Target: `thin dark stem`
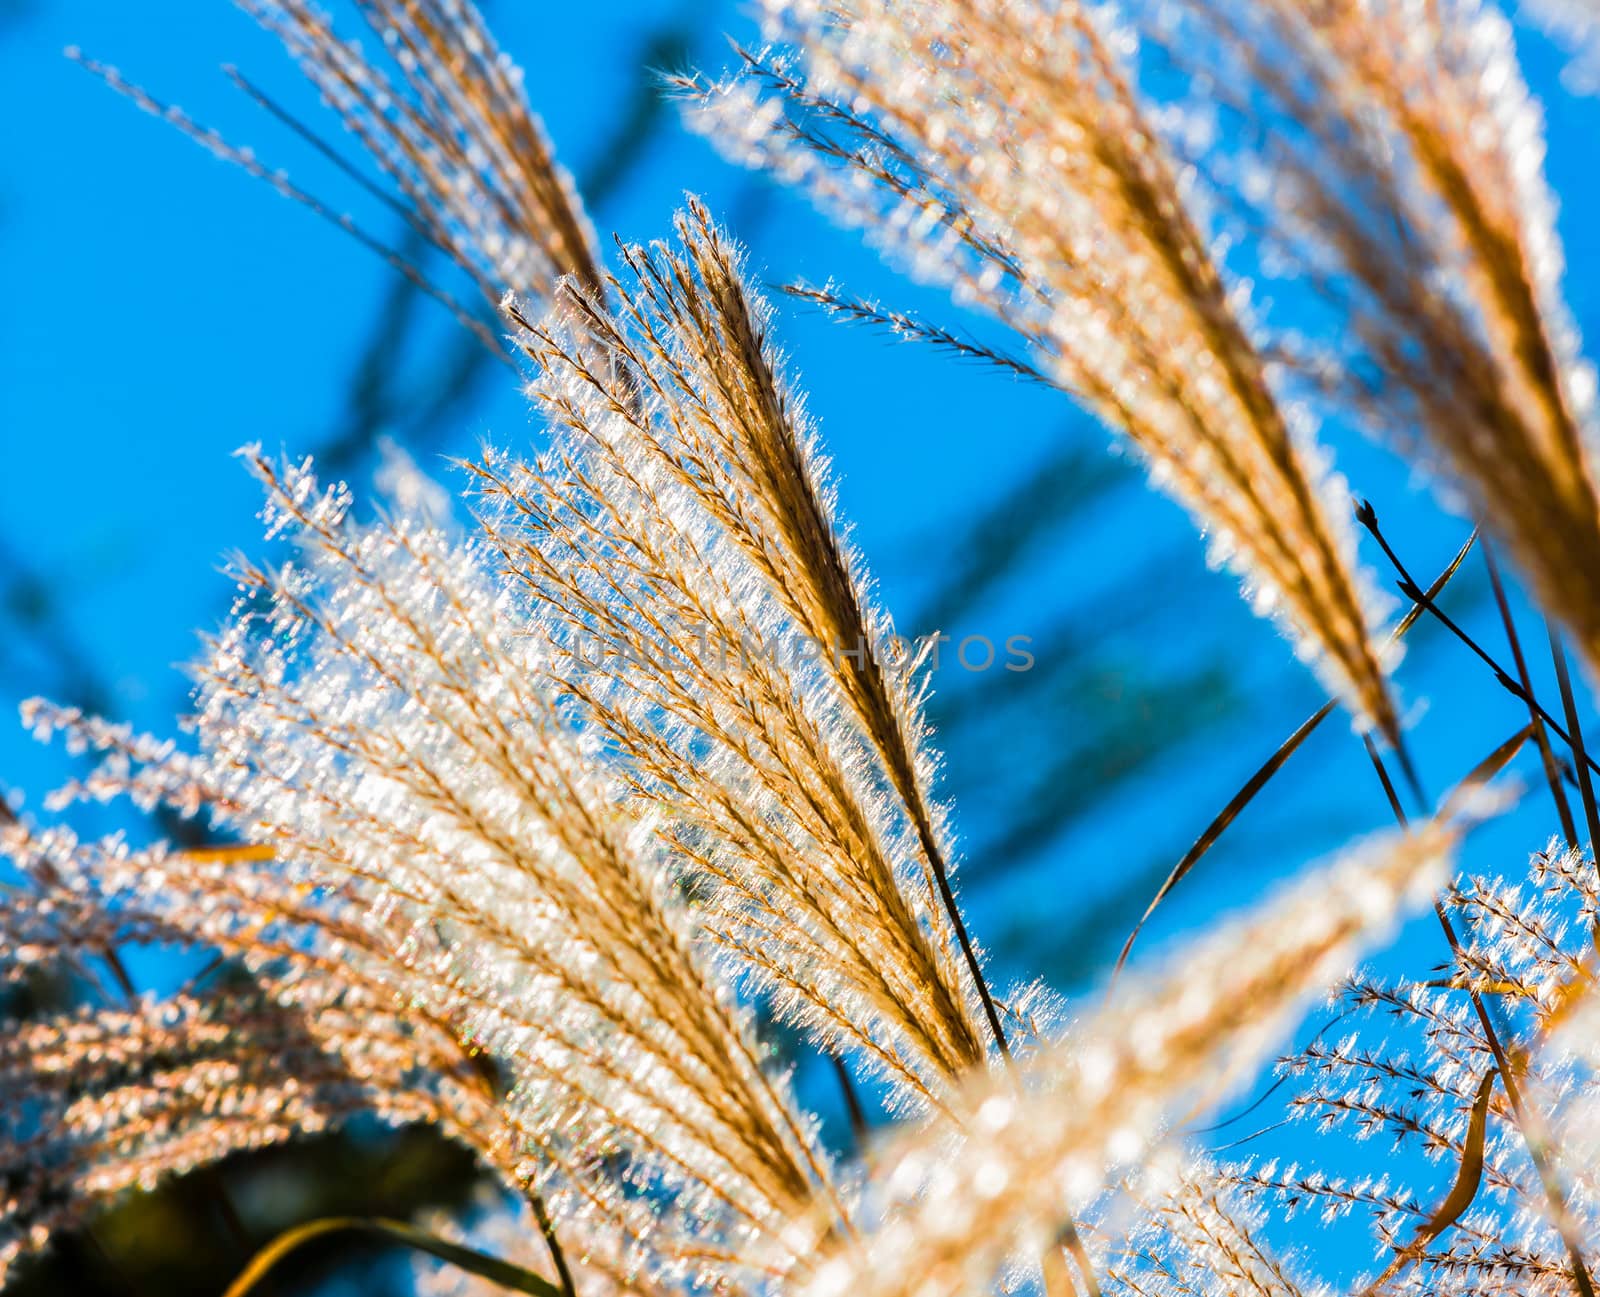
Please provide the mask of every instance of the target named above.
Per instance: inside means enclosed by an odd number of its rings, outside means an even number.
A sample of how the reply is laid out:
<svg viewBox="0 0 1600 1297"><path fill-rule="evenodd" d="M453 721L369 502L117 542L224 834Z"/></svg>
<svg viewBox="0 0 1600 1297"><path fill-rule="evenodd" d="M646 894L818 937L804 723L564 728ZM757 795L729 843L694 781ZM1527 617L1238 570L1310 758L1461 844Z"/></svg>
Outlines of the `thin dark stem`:
<svg viewBox="0 0 1600 1297"><path fill-rule="evenodd" d="M534 1216L559 1280L561 1297L577 1297L575 1283L544 1199L530 1177L521 1177L520 1182L522 1193ZM479 1073L475 1081L491 1104L499 1098L495 1082L488 1073Z"/></svg>
<svg viewBox="0 0 1600 1297"><path fill-rule="evenodd" d="M863 1150L870 1130L870 1126L853 1080L844 1061L838 1054L826 1049L822 1052L832 1065L840 1087L857 1151Z"/></svg>
<svg viewBox="0 0 1600 1297"><path fill-rule="evenodd" d="M834 318L885 329L906 340L925 342L963 358L991 364L1021 378L1048 386L1057 386L1034 366L1009 354L972 339L964 338L944 327L842 292L830 285L819 289L798 281L775 285L777 290L791 297L818 307Z"/></svg>
<svg viewBox="0 0 1600 1297"><path fill-rule="evenodd" d="M1400 765L1403 776L1416 802L1420 805L1425 805L1427 800L1416 765L1412 759L1402 736L1397 733L1391 738L1391 747Z"/></svg>
<svg viewBox="0 0 1600 1297"><path fill-rule="evenodd" d="M1001 1055L1009 1061L1011 1051L993 999L949 881L947 868L932 829L919 805L910 806L921 843L931 865L941 900L951 920L957 939L977 988L990 1026Z"/></svg>
<svg viewBox="0 0 1600 1297"><path fill-rule="evenodd" d="M1168 875L1127 938L1117 960L1110 979L1109 993L1125 966L1135 942L1154 911L1215 843L1238 816L1308 738L1335 709L1335 701L1329 700L1310 716L1272 753L1211 821Z"/></svg>
<svg viewBox="0 0 1600 1297"><path fill-rule="evenodd" d="M138 993L124 962L116 948L107 946L104 951L104 957L113 977L126 1000L133 1004L138 998Z"/></svg>
<svg viewBox="0 0 1600 1297"><path fill-rule="evenodd" d="M1466 989L1488 1046L1501 1075L1513 1117L1536 1170L1549 1205L1551 1220L1561 1237L1568 1253L1574 1283L1581 1297L1594 1297L1594 1288L1573 1230L1565 1195L1548 1157L1550 1138L1539 1113L1525 1102L1517 1069L1501 1043L1501 1035L1488 1006L1476 989ZM1404 828L1408 823L1380 754L1369 736L1363 740L1396 821ZM1456 930L1442 904L1435 899L1434 911L1455 961L1459 964L1461 947Z"/></svg>
<svg viewBox="0 0 1600 1297"><path fill-rule="evenodd" d="M1600 856L1595 855L1600 843L1600 813L1597 809L1593 783L1587 761L1580 721L1566 657L1559 634L1553 624L1547 623L1550 646L1567 723L1571 736L1570 743L1575 756L1580 794L1589 833L1591 858L1600 868Z"/></svg>
<svg viewBox="0 0 1600 1297"><path fill-rule="evenodd" d="M449 250L409 207L392 193L374 181L312 128L295 116L252 82L233 65L224 65L222 72L249 98L290 130L342 173L400 217L435 247L448 254Z"/></svg>
<svg viewBox="0 0 1600 1297"><path fill-rule="evenodd" d="M1397 823L1403 828L1409 828L1409 820L1398 797L1393 783L1378 751L1369 735L1362 735L1363 743L1369 758L1378 777L1390 809Z"/></svg>
<svg viewBox="0 0 1600 1297"><path fill-rule="evenodd" d="M527 1196L556 1271L563 1297L576 1297L575 1283L542 1196L536 1192L530 1191Z"/></svg>
<svg viewBox="0 0 1600 1297"><path fill-rule="evenodd" d="M1197 864L1248 805L1332 712L1336 704L1330 700L1315 712L1284 740L1211 821L1170 873L1125 942L1110 980L1113 986L1129 958L1133 945L1156 908ZM1451 563L1440 572L1421 599L1416 601L1394 629L1393 637L1398 640L1406 635L1424 610L1426 604L1445 588L1466 558L1477 538L1475 530L1460 548ZM1411 779L1413 789L1420 794L1420 787L1413 769Z"/></svg>
<svg viewBox="0 0 1600 1297"><path fill-rule="evenodd" d="M283 172L271 170L250 152L230 146L219 134L195 121L175 107L153 97L142 88L124 79L116 70L69 49L66 56L148 113L166 122L223 161L270 185L274 190L346 234L447 309L488 350L513 369L516 363L493 331L448 292L425 277L420 268L358 224L351 215L343 214L289 180Z"/></svg>
<svg viewBox="0 0 1600 1297"><path fill-rule="evenodd" d="M1533 736L1539 750L1551 793L1568 847L1575 848L1578 840L1576 825L1562 782L1562 766L1550 745L1546 728L1538 713L1538 709L1530 703L1528 707ZM1524 694L1531 698L1532 690L1530 675L1491 545L1486 540L1481 547L1496 602L1513 656L1519 683Z"/></svg>
<svg viewBox="0 0 1600 1297"><path fill-rule="evenodd" d="M1357 511L1358 518L1373 536L1401 578L1398 587L1404 595L1418 604L1433 616L1492 671L1503 688L1533 710L1548 730L1570 748L1574 747L1570 734L1530 691L1524 690L1499 662L1450 617L1439 608L1432 595L1419 589L1407 569L1382 534L1370 505L1364 504ZM1600 765L1586 755L1580 761L1596 774L1600 774Z"/></svg>

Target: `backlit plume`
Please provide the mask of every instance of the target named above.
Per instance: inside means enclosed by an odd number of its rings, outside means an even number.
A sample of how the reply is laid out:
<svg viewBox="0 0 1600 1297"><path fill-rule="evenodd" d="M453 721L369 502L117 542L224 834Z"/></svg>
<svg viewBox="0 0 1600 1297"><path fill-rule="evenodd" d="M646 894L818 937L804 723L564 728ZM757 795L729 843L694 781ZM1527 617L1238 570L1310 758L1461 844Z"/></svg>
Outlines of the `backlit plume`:
<svg viewBox="0 0 1600 1297"><path fill-rule="evenodd" d="M734 251L696 204L678 221L679 246L624 249L628 278L609 287L621 309L610 316L591 298L573 298L557 322L528 327L522 342L539 371L532 396L563 435L538 467L491 460L477 469L488 500L499 506L488 522L491 538L547 618L562 683L621 756L635 793L654 810L700 901L699 920L747 974L831 1048L861 1049L904 1098L925 1103L985 1057L989 1029L947 909L949 838L929 791L933 771L911 646L899 644L833 522L831 495L803 412L788 393L766 338L767 307L741 283Z"/></svg>
<svg viewBox="0 0 1600 1297"><path fill-rule="evenodd" d="M1572 559L1600 544L1600 496L1595 477L1595 379L1563 298L1554 202L1544 178L1543 121L1522 80L1505 15L1477 0L1320 4L1273 0L1224 5L1188 1L1160 10L1172 23L1161 34L1229 112L1249 111L1257 118L1240 157L1218 157L1212 168L1252 220L1281 275L1328 284L1318 329L1340 343L1314 359L1315 374L1344 408L1409 449L1422 450L1481 522L1507 542L1542 604L1572 630L1593 672L1600 672L1600 567Z"/></svg>
<svg viewBox="0 0 1600 1297"><path fill-rule="evenodd" d="M1357 566L1344 481L1329 471L1306 410L1282 400L1273 366L1258 346L1245 286L1229 278L1212 252L1206 214L1124 67L1130 36L1102 6L1008 0L853 0L843 4L769 2L764 9L773 35L798 53L749 56L743 73L708 89L693 81L690 119L726 152L811 188L821 201L920 275L949 284L959 301L982 307L1014 329L1039 353L1039 367L1129 439L1147 461L1153 481L1184 504L1208 537L1214 559L1231 566L1358 718L1394 737L1396 726L1373 599Z"/></svg>
<svg viewBox="0 0 1600 1297"><path fill-rule="evenodd" d="M937 1297L987 1291L1008 1257L1048 1251L1071 1219L1116 1186L1118 1172L1139 1165L1170 1120L1204 1108L1245 1077L1312 999L1346 973L1363 948L1429 896L1446 874L1455 832L1432 823L1414 834L1379 837L1297 883L1249 915L1180 953L1170 970L1130 986L1016 1073L1000 1072L976 1084L962 1097L960 1124L933 1121L878 1160L866 1199L882 1218L858 1243L831 1256L802 1290L806 1297Z"/></svg>
<svg viewBox="0 0 1600 1297"><path fill-rule="evenodd" d="M1015 353L834 288L791 288L797 298L1069 392L1133 447L1317 673L1330 697L1257 768L1173 869L1144 917L1182 884L1340 702L1361 728L1371 814L1398 820L1068 1013L1048 987L996 990L954 890L960 853L927 714L940 642L902 639L837 511L834 476L741 250L692 197L664 240L601 250L507 59L467 0L352 0L376 40L366 52L306 0L239 0L289 51L359 149L335 148L238 73L242 90L385 212L464 291L462 302L360 224L100 63L71 56L142 106L375 251L525 381L537 431L459 465L461 500L383 437L375 511L303 460L240 452L264 493L262 556L234 559L235 602L193 667L193 718L180 741L35 699L23 723L84 761L43 806L0 798L0 1288L50 1269L37 1255L163 1179L364 1118L432 1129L472 1154L479 1196L444 1219L305 1221L239 1264L238 1297L304 1241L353 1227L415 1253L418 1292L483 1297L504 1285L540 1297L1379 1297L1591 1297L1600 1221L1600 894L1592 842L1600 826L1577 698L1553 633L1559 705L1516 634L1526 592L1600 663L1600 497L1593 474L1594 381L1565 308L1540 130L1500 12L1469 0L761 0L769 48L721 83L677 76L692 121L729 153L793 182L1014 339ZM1354 517L1405 567L1329 465L1321 435L1373 431L1422 456L1517 561L1526 589L1493 584L1503 639L1438 606L1480 538L1476 531L1389 636L1356 555ZM1111 834L1085 839L1068 886L1013 876L1012 900L1060 912L1060 946L1094 944L1196 781L1177 770ZM1468 642L1501 709L1452 692L1438 710L1474 727L1519 726L1485 756L1437 743L1411 762L1388 682L1395 642L1419 622ZM1479 813L1533 803L1505 772L1516 761L1544 776L1562 833L1516 879L1452 865ZM1092 767L1118 779L1210 712L1187 701L1136 734L1108 730ZM1351 968L1415 910L1438 946L1412 974ZM1374 1158L1300 1165L1314 1132L1393 1138ZM1283 873L1319 825L1267 824L1279 852L1231 887ZM1062 787L1025 771L1043 825L1112 783ZM181 984L164 999L135 983L123 952L155 950ZM1038 754L1001 741L980 753L998 779ZM1441 811L1406 822L1429 778L1454 781ZM1280 1044L1323 994L1334 1009ZM1247 681L1251 716L1269 716L1270 692ZM1218 1102L1248 1082L1256 1093L1232 1116ZM1331 1257L1337 1289L1306 1276Z"/></svg>
<svg viewBox="0 0 1600 1297"><path fill-rule="evenodd" d="M795 1265L778 1241L786 1221L817 1193L838 1202L828 1165L781 1079L765 1072L744 1012L693 947L694 931L662 852L596 762L594 748L557 716L524 600L487 577L481 555L404 518L360 527L347 521L348 493L320 489L304 465L280 466L246 452L268 492L268 531L294 540L297 556L274 570L242 563L240 608L199 669L201 761L136 751L92 724L38 707L34 724L112 751L107 765L84 786L100 796L121 788L209 809L219 825L262 847L261 856L76 851L74 870L93 873L98 889L284 980L277 995L292 1006L306 994L330 994L327 974L378 1003L401 1005L399 1034L446 1047L455 1075L434 1068L428 1087L459 1086L482 1065L498 1115L472 1133L513 1187L536 1191L558 1218L571 1213L583 1235L611 1241L596 1264L727 1278ZM383 1043L354 1027L317 1045L377 1087L368 1059ZM153 1170L185 1165L193 1157L183 1145L157 1145ZM437 1063L418 1048L412 1067Z"/></svg>
<svg viewBox="0 0 1600 1297"><path fill-rule="evenodd" d="M475 308L432 279L408 254L382 241L351 216L211 128L72 46L66 54L145 111L171 124L205 149L338 228L438 302L490 352L506 358L502 338L482 306L496 307L508 291L530 301L546 301L564 277L593 290L601 281L594 236L575 189L525 97L522 69L498 50L479 12L465 0L359 0L357 8L390 60L368 56L360 43L340 36L327 14L305 0L236 0L261 26L279 39L382 176L369 175L232 67L226 70L243 92L299 135L462 272L484 300Z"/></svg>
<svg viewBox="0 0 1600 1297"><path fill-rule="evenodd" d="M399 192L408 221L466 271L491 303L508 291L543 297L565 275L593 288L599 282L593 236L569 177L554 159L550 143L525 98L522 71L498 50L479 13L464 0L361 0L359 8L369 28L392 57L398 78L335 31L329 19L306 0L238 0L238 4L281 40L329 104Z"/></svg>

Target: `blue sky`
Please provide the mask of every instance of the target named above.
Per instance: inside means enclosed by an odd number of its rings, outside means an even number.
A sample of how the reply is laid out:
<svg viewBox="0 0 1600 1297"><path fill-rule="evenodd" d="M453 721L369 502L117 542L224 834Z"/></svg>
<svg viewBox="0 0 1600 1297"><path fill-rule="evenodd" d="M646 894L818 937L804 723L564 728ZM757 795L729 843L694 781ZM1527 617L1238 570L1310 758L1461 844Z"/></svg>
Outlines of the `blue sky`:
<svg viewBox="0 0 1600 1297"><path fill-rule="evenodd" d="M234 63L305 117L327 123L279 49L229 4L185 1L29 0L0 29L0 103L11 126L0 177L0 570L9 570L0 709L36 692L62 693L88 668L113 714L165 734L184 703L180 665L227 605L218 559L255 542L256 491L229 453L246 442L313 453L349 423L353 374L374 338L396 337L378 356L403 395L387 430L405 438L412 403L456 344L448 318L424 305L415 322L385 319L394 277L350 241L120 100L59 54L75 43L393 237L381 214L229 85L218 64ZM1063 456L1063 491L1093 480L1108 435L1053 394L782 305L779 332L836 464L843 513L905 630L1033 637L1036 656L1071 655L1076 666L1018 706L993 707L984 695L947 734L956 821L972 852L966 902L1005 983L1042 973L1063 990L1081 990L1102 973L1145 894L1253 768L1321 699L1276 634L1243 610L1229 577L1208 573L1185 518L1121 473L1035 538L998 511L999 542L1021 548L1013 568L939 627L922 621L970 557L974 520ZM529 95L579 180L600 173L647 81L640 59L654 35L682 29L696 62L715 68L726 58L720 32L752 33L739 8L714 1L562 5L498 2L488 8L503 44L527 67ZM591 213L602 235L660 236L685 190L699 192L748 244L759 278L826 280L964 324L939 295L898 278L797 198L727 166L666 114L641 159ZM1388 815L1358 746L1336 719L1315 739L1152 925L1147 954ZM1436 793L1519 725L1520 712L1462 652L1426 627L1400 676L1405 697L1421 717L1413 741L1426 782ZM1556 52L1530 32L1523 54L1550 116L1550 176L1561 197L1571 302L1587 336L1600 336L1600 189L1593 163L1600 104L1563 93ZM1183 685L1136 715L1157 732L1216 682L1195 666L1216 663L1226 683L1197 740L1123 778L1037 786L1050 757L1090 722L1076 707L1116 708L1123 693L1157 680ZM1436 572L1465 534L1386 453L1333 435L1337 457L1419 573ZM415 456L427 468L484 440L517 447L539 437L511 377L491 369ZM1474 839L1471 867L1516 872L1553 825L1537 789L1521 811ZM70 764L0 720L0 782L34 805ZM1056 799L1076 807L1067 826L1023 852L998 851L1022 803L1049 816ZM1461 617L1498 648L1501 639L1476 566L1462 582ZM1383 962L1416 971L1441 957L1436 931L1415 927ZM359 490L371 483L370 455L344 467ZM968 681L940 682L953 716ZM156 985L174 974L153 959L140 972Z"/></svg>

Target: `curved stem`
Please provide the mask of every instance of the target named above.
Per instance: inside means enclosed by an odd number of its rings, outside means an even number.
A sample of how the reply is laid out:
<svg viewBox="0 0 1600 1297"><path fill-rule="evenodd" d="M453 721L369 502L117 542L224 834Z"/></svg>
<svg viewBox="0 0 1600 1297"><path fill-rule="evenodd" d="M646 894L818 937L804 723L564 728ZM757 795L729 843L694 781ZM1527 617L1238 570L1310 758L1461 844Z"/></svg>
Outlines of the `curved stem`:
<svg viewBox="0 0 1600 1297"><path fill-rule="evenodd" d="M436 1257L467 1272L492 1281L507 1290L542 1297L563 1297L562 1290L538 1275L503 1260L438 1237L405 1222L377 1217L326 1217L287 1230L259 1251L227 1290L223 1297L247 1297L282 1259L303 1246L329 1234L349 1232L368 1234Z"/></svg>

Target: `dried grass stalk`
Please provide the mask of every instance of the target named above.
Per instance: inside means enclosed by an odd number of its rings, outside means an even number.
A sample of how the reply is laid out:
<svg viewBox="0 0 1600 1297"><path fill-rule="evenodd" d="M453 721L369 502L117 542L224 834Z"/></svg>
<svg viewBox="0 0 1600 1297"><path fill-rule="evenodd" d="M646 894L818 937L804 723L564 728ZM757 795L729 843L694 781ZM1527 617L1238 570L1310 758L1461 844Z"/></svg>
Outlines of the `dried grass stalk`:
<svg viewBox="0 0 1600 1297"><path fill-rule="evenodd" d="M558 280L569 275L591 290L600 284L594 237L569 176L556 162L548 139L526 100L522 71L500 52L476 8L465 0L357 0L363 19L392 57L392 74L353 42L339 38L327 16L305 0L237 0L261 25L279 37L344 124L399 191L408 221L470 276L492 304L508 291L544 297Z"/></svg>
<svg viewBox="0 0 1600 1297"><path fill-rule="evenodd" d="M200 798L222 827L271 849L268 860L78 849L76 868L95 874L103 891L160 915L194 940L271 969L279 960L396 1005L406 1024L485 1056L497 1117L474 1140L513 1187L537 1190L618 1273L676 1267L732 1285L803 1262L781 1242L786 1221L819 1193L843 1206L808 1121L795 1110L782 1078L766 1073L742 1008L694 950L694 932L668 868L579 739L564 728L541 684L543 665L519 598L490 580L478 554L414 519L353 526L346 492L320 490L304 466L279 467L252 453L249 463L267 485L269 531L293 534L302 559L271 571L242 561L236 574L248 593L200 671L200 758L176 758L135 774L119 737L40 710L39 725L65 724L83 743L112 748L110 761L89 784L98 795L166 783L175 800ZM358 1069L370 1043L357 1038L343 1054Z"/></svg>
<svg viewBox="0 0 1600 1297"><path fill-rule="evenodd" d="M696 203L678 220L678 246L622 249L629 278L607 286L617 311L576 293L553 320L525 323L521 342L539 371L529 391L563 437L536 466L492 459L476 468L492 512L486 526L512 572L537 598L557 653L554 669L588 721L622 757L635 793L659 815L706 927L754 980L827 1046L859 1049L909 1102L932 1102L986 1055L980 984L964 964L943 813L929 791L935 769L912 652L873 601L858 558L842 538L814 436L767 339L768 309L742 282L736 252Z"/></svg>

